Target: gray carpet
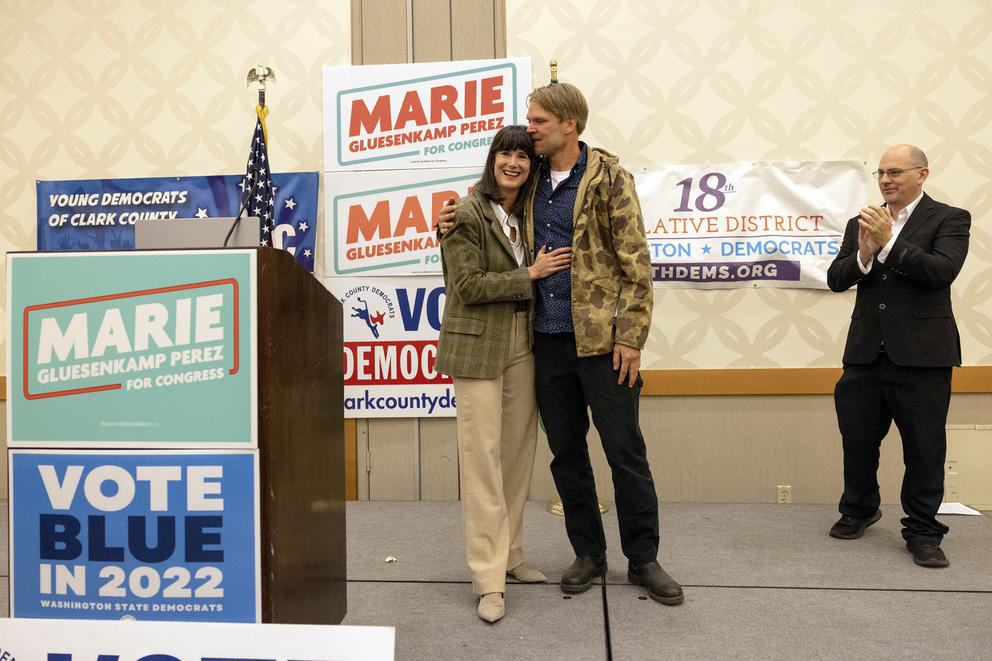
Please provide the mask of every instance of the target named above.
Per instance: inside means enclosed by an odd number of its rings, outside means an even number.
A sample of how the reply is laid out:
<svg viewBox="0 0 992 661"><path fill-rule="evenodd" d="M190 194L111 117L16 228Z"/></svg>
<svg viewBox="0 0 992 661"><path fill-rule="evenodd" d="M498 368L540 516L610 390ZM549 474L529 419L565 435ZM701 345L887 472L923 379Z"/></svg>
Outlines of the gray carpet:
<svg viewBox="0 0 992 661"><path fill-rule="evenodd" d="M397 660L520 660L771 659L992 659L992 517L942 517L952 530L942 545L952 564L946 570L915 567L899 536L899 507L883 506L883 519L856 541L830 539L826 532L838 515L832 505L663 504L661 562L685 586L686 600L682 606L666 607L645 598L643 590L628 584L613 510L604 515L611 563L606 582L576 596L565 596L555 583L572 558L562 518L546 513L543 503L529 502L525 518L525 550L528 560L551 577L548 585L507 585L507 617L491 626L477 618L464 555L458 502L348 502L348 613L343 624L395 626ZM7 539L0 542L0 614L8 613ZM5 521L8 508L2 503L0 517Z"/></svg>
<svg viewBox="0 0 992 661"><path fill-rule="evenodd" d="M568 599L555 583L572 558L561 518L547 513L543 503L529 503L525 518L525 552L529 561L549 574L551 585L508 585L506 618L493 626L478 620L465 563L458 502L354 502L348 504L349 611L344 624L396 626L396 659L618 659L992 659L992 520L988 517L941 517L952 529L942 545L952 563L948 569L926 569L915 566L900 537L899 506L883 506L883 518L856 541L830 539L826 532L838 516L833 505L789 505L669 504L662 507L661 564L685 586L686 600L682 606L666 607L645 598L643 590L628 584L613 510L605 514L610 566L605 587L597 585L585 593Z"/></svg>

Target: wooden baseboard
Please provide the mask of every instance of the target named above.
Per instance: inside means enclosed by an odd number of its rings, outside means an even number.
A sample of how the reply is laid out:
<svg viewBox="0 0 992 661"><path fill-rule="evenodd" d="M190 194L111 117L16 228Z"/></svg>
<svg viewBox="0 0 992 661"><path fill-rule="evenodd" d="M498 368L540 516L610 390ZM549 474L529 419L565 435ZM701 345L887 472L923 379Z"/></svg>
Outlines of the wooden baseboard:
<svg viewBox="0 0 992 661"><path fill-rule="evenodd" d="M644 383L642 395L653 396L723 395L832 394L834 386L842 373L842 367L830 368L711 369L673 370L645 370L641 372ZM956 367L953 374L952 389L954 393L992 393L992 366Z"/></svg>
<svg viewBox="0 0 992 661"><path fill-rule="evenodd" d="M344 419L345 479L345 496L346 500L358 500L357 471L357 424L355 419Z"/></svg>
<svg viewBox="0 0 992 661"><path fill-rule="evenodd" d="M644 370L641 373L645 384L641 394L651 396L807 394L830 394L843 369L837 368L787 368L729 369ZM954 393L992 393L992 366L965 366L954 369L952 387ZM6 400L6 376L0 375L0 400ZM346 420L345 438L354 437L354 423Z"/></svg>

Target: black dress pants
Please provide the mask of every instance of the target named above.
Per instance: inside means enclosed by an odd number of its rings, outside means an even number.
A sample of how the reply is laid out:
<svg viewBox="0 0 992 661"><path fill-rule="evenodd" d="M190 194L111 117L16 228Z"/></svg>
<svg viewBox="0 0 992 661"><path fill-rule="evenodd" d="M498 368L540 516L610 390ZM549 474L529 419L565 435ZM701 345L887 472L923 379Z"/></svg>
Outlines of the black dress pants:
<svg viewBox="0 0 992 661"><path fill-rule="evenodd" d="M840 513L861 518L869 516L879 507L880 499L877 472L881 442L894 420L902 439L905 469L900 499L904 512L902 536L909 542L939 542L949 529L935 518L943 497L946 434L945 427L951 392L951 367L926 368L895 365L884 352L871 365L845 365L843 374L835 388L835 405L843 441L844 463L844 490L839 506Z"/></svg>
<svg viewBox="0 0 992 661"><path fill-rule="evenodd" d="M657 497L638 420L639 395L642 383L639 375L634 388L617 384L618 372L613 369L612 353L578 358L573 333L546 334L534 332L535 378L538 406L553 456L551 471L564 508L566 531L577 556L599 556L605 554L606 544L586 438L589 427L588 408L601 439L605 455L611 468L623 553L637 564L657 559L659 538Z"/></svg>

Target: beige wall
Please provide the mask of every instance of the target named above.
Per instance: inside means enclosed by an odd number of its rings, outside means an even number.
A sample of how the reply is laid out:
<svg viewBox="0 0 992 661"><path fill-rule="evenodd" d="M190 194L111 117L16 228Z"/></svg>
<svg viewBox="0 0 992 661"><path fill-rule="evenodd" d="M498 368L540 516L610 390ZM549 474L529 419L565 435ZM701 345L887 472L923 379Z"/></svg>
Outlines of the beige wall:
<svg viewBox="0 0 992 661"><path fill-rule="evenodd" d="M71 3L6 3L0 59L0 245L4 251L35 249L35 179L231 174L243 170L256 95L242 82L249 67L261 62L275 69L279 82L268 92L270 158L277 171L322 170L321 66L530 55L536 82L548 77L544 62L557 58L560 77L583 88L593 110L585 139L617 151L627 165L790 159L867 159L872 165L887 144L908 139L928 150L933 171L928 189L936 197L971 209L974 216L972 250L954 292L967 365L992 365L992 243L987 220L992 202L989 95L992 84L992 16L983 2L960 0L920 3L701 0L696 2L484 0L323 0L300 3L220 1L201 3L101 3L95 10ZM790 478L797 502L831 502L839 485L839 442L828 396L645 397L642 407L645 431L663 499L772 501L774 483ZM768 289L719 291L656 290L656 318L645 356L648 369L838 366L852 298L818 291ZM450 498L456 483L453 422L449 420L359 421L359 494L364 497ZM952 422L989 423L992 396L966 394L952 403ZM899 452L887 441L885 496L891 503ZM540 456L532 497L550 495L546 456ZM0 348L6 349L5 272L0 277ZM609 496L600 458L596 469ZM319 245L317 274L324 272Z"/></svg>
<svg viewBox="0 0 992 661"><path fill-rule="evenodd" d="M904 141L919 144L930 157L931 175L925 190L938 199L972 210L972 249L954 288L954 307L961 331L965 365L992 365L992 111L992 14L986 1L934 0L927 2L739 0L685 2L624 0L559 3L507 0L507 54L532 57L535 85L548 81L547 61L557 58L559 79L579 85L592 108L584 139L617 152L628 167L674 163L719 163L776 160L866 160L872 169L887 145ZM839 366L853 295L784 289L710 291L655 289L655 319L643 359L647 369L782 367ZM868 199L880 198L873 186Z"/></svg>
<svg viewBox="0 0 992 661"><path fill-rule="evenodd" d="M641 402L641 422L659 498L665 502L775 502L777 485L791 485L794 503L836 503L842 490L842 452L831 395L734 396L644 397ZM359 492L364 499L449 500L458 498L457 453L453 420L392 420L373 422L369 428L373 438L368 456L360 452ZM988 472L992 450L992 396L960 393L952 398L948 425L986 425L986 430L976 435L949 434L948 459L957 461L955 481L969 497L981 493L979 505L992 505L992 484ZM894 426L883 442L879 478L883 503L898 503L902 474L901 441ZM530 499L551 500L557 498L548 466L552 458L545 442L539 441ZM590 433L590 452L601 502L612 502L613 490L608 467L594 428Z"/></svg>
<svg viewBox="0 0 992 661"><path fill-rule="evenodd" d="M927 189L936 197L970 209L974 217L972 251L954 292L967 365L992 365L992 243L986 220L992 204L988 167L992 116L982 111L992 85L991 15L981 4L949 1L897 6L874 2L813 3L790 0L707 2L582 1L565 3L506 0L506 55L532 57L536 85L548 79L547 61L557 59L559 78L578 84L587 94L592 112L585 139L618 152L630 167L659 164L791 159L856 159L874 165L888 143L915 141L929 152L933 173ZM720 397L645 397L642 402L643 427L663 500L772 502L777 484L792 484L795 502L836 502L841 484L840 443L830 397L821 395ZM713 291L655 290L656 313L645 356L648 369L838 367L854 294L782 289ZM457 493L454 425L448 420L376 420L359 423L359 497L416 499L451 498ZM962 424L991 423L992 396L955 395L949 421ZM885 502L897 502L901 465L898 435L894 430L884 445L881 480ZM546 448L540 449L531 498L553 497ZM602 498L609 500L612 490L601 450L592 449Z"/></svg>
<svg viewBox="0 0 992 661"><path fill-rule="evenodd" d="M966 365L992 365L992 236L987 225L992 202L992 114L987 112L992 81L992 16L982 3L953 1L892 5L877 2L803 3L785 0L762 2L581 2L567 4L506 0L506 54L532 56L537 82L547 77L545 62L557 57L560 77L585 89L593 112L585 138L617 151L628 165L780 159L866 159L873 165L886 144L901 140L915 141L929 152L933 172L927 189L938 198L969 208L974 216L971 252L954 290ZM501 3L415 0L412 17L422 31L408 33L404 0L331 0L299 4L231 2L149 11L143 3L121 3L90 13L70 4L16 4L5 9L5 45L0 90L5 100L0 135L0 234L3 250L32 250L36 244L34 180L45 179L235 173L242 169L253 120L254 93L243 86L245 72L258 61L272 65L279 79L269 94L270 159L279 171L321 170L321 66L347 64L352 57L352 8L356 16L355 59L405 62L408 52L424 59L483 57L502 52ZM851 296L789 289L711 291L658 289L654 326L645 355L647 368L813 367L838 365ZM396 34L369 44L382 16L398 22ZM451 25L453 40L439 37Z"/></svg>
<svg viewBox="0 0 992 661"><path fill-rule="evenodd" d="M267 91L269 156L276 171L322 171L322 129L321 66L350 63L350 0L316 0L300 3L218 0L210 2L3 3L0 25L0 108L0 250L35 250L35 180L243 173L255 120L256 91L245 87L246 72L259 62L275 70L278 82ZM6 268L0 271L0 350L6 354ZM6 452L0 476L0 494L6 498ZM5 450L5 402L0 402L3 425L0 448Z"/></svg>
<svg viewBox="0 0 992 661"><path fill-rule="evenodd" d="M316 0L300 3L218 0L209 2L3 3L0 88L0 247L3 251L36 249L35 180L223 174L244 172L253 125L257 92L245 87L246 72L258 62L274 69L278 82L267 91L269 155L275 171L322 171L322 120L321 67L351 63L350 0ZM0 278L0 350L6 346L6 269Z"/></svg>

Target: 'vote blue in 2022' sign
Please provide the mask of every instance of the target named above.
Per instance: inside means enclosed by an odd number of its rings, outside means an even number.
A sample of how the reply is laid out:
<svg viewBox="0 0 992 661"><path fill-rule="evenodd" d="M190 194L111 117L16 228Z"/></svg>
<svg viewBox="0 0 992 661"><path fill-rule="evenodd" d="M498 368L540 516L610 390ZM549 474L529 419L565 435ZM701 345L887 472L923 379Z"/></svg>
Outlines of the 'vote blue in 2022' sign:
<svg viewBox="0 0 992 661"><path fill-rule="evenodd" d="M122 619L228 622L255 622L259 620L258 504L256 451L194 452L72 452L13 450L10 454L11 568L11 613L12 617L107 619Z"/></svg>

